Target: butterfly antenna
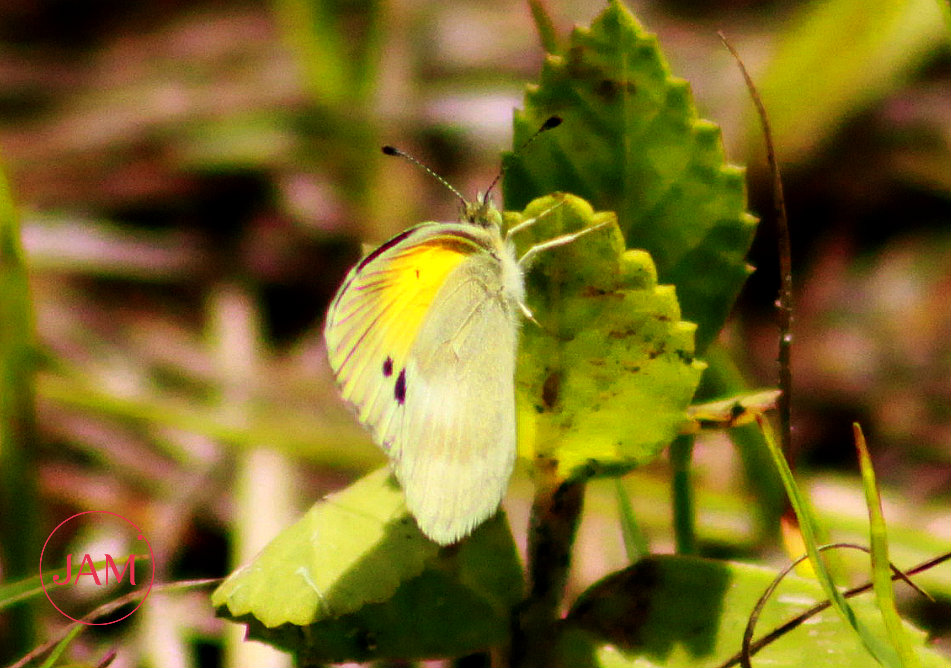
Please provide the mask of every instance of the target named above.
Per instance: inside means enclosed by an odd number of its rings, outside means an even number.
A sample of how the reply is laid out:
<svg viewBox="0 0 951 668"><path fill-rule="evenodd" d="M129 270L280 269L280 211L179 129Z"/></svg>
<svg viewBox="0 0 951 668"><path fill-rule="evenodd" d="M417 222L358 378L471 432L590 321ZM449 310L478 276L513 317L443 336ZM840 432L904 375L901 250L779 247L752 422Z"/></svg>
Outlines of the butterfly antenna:
<svg viewBox="0 0 951 668"><path fill-rule="evenodd" d="M558 116L551 116L523 143L513 152L513 156L518 155L524 151L538 136L547 131L559 126L564 120ZM499 182L505 171L505 166L503 165L483 195L482 205L487 204L489 195L493 189Z"/></svg>
<svg viewBox="0 0 951 668"><path fill-rule="evenodd" d="M464 208L468 206L468 202L457 189L432 169L411 155L395 147L388 145L382 146L382 151L385 155L400 157L412 163L427 173L449 190L462 202Z"/></svg>

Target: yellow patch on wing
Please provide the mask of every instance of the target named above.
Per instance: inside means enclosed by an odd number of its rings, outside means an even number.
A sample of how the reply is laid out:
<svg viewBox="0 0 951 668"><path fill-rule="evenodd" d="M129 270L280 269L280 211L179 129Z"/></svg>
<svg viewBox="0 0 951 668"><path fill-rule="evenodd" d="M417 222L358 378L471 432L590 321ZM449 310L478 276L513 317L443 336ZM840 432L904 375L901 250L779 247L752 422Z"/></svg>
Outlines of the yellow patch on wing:
<svg viewBox="0 0 951 668"><path fill-rule="evenodd" d="M447 276L479 247L466 238L446 235L432 237L423 242L403 246L398 243L363 262L355 268L341 289L329 312L325 332L330 362L340 384L343 396L358 408L360 420L369 426L378 440L386 431L396 405L396 385L421 326Z"/></svg>

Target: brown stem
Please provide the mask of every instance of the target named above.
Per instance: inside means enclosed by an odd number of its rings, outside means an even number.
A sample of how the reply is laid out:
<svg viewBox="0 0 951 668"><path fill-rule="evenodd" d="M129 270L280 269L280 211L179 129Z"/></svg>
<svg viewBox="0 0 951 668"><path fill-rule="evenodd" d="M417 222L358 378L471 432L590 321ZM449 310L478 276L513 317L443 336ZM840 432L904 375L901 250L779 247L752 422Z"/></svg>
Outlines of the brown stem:
<svg viewBox="0 0 951 668"><path fill-rule="evenodd" d="M719 37L736 61L743 77L757 112L763 131L767 160L772 178L774 213L777 232L778 255L780 270L780 290L777 302L780 336L778 356L780 396L778 402L781 427L781 443L791 469L795 470L796 453L793 448L791 433L791 402L792 392L791 359L793 307L793 281L791 261L791 241L781 177L770 125L765 107L755 85L738 53L722 32L718 32Z"/></svg>
<svg viewBox="0 0 951 668"><path fill-rule="evenodd" d="M561 606L571 562L571 552L583 505L584 484L580 482L557 482L552 484L539 483L533 504L529 534L529 597L516 612L514 619L511 664L514 668L546 668L552 664L552 653L557 645L554 641L561 614Z"/></svg>

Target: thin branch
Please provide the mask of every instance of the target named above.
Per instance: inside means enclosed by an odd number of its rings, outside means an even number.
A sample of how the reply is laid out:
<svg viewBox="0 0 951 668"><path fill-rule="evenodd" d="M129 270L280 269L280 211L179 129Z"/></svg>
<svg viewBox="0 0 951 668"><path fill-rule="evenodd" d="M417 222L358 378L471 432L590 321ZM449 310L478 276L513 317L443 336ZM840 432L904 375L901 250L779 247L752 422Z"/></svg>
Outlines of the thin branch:
<svg viewBox="0 0 951 668"><path fill-rule="evenodd" d="M780 416L782 448L790 464L790 468L795 469L795 453L793 449L791 435L791 411L792 391L791 358L793 307L793 284L791 260L791 242L783 188L770 125L765 107L755 85L738 53L722 32L717 32L720 39L736 60L758 114L763 131L767 160L772 177L774 213L776 226L780 272L780 290L777 304L778 309L780 336L778 357L779 369L779 386L782 393L778 401L778 411Z"/></svg>

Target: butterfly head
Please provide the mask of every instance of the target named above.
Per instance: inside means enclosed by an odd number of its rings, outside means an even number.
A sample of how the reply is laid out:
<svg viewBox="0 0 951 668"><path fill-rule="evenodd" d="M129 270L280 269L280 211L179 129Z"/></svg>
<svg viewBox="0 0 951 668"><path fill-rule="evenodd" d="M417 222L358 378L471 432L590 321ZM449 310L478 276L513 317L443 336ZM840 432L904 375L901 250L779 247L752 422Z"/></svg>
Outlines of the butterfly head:
<svg viewBox="0 0 951 668"><path fill-rule="evenodd" d="M486 192L484 195L480 193L478 197L473 201L469 201L463 200L462 214L461 219L465 222L487 228L493 227L500 228L502 224L502 216L500 212Z"/></svg>

